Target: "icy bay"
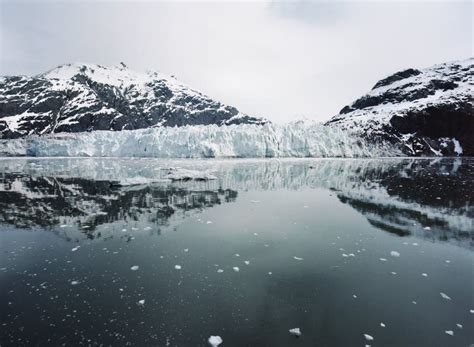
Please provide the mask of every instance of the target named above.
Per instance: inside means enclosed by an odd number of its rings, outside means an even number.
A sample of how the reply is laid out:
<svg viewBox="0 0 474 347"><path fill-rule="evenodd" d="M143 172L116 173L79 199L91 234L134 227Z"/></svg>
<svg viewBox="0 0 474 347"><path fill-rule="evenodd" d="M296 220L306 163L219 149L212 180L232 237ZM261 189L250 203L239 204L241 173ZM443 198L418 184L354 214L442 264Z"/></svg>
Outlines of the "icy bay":
<svg viewBox="0 0 474 347"><path fill-rule="evenodd" d="M0 158L0 345L153 345L202 346L222 340L222 346L330 346L397 345L435 346L468 345L474 342L474 250L474 158L416 159L176 160L107 158L59 158L49 159Z"/></svg>

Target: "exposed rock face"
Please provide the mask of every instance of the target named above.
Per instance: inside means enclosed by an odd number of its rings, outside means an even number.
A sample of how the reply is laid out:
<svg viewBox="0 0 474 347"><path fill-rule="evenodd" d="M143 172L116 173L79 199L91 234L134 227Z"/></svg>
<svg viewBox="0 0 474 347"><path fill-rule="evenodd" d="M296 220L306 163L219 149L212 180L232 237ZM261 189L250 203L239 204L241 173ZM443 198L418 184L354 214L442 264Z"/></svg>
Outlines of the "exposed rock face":
<svg viewBox="0 0 474 347"><path fill-rule="evenodd" d="M370 92L344 108L326 124L348 130L373 141L388 141L394 144L399 144L402 151L408 155L459 155L474 156L474 119L472 97L473 89L474 59L467 60L437 65L423 70L408 69L394 74L376 83Z"/></svg>
<svg viewBox="0 0 474 347"><path fill-rule="evenodd" d="M266 120L248 116L239 112L236 108L222 104L192 89L173 78L157 72L137 73L130 70L123 64L119 67L109 68L98 65L84 64L70 64L60 66L44 74L32 77L20 76L0 77L0 139L17 138L32 134L39 134L63 132L80 132L96 130L114 130L135 129L162 126L203 125L214 124L220 125L237 124L265 124Z"/></svg>

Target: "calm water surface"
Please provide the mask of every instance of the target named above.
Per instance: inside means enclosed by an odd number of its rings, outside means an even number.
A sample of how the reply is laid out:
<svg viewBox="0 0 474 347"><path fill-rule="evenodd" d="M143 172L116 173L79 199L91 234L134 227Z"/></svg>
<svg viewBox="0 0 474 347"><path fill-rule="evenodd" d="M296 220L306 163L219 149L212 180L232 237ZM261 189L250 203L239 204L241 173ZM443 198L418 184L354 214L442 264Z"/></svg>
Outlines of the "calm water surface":
<svg viewBox="0 0 474 347"><path fill-rule="evenodd" d="M224 346L468 346L474 343L474 159L295 160L169 161L145 159L58 159L0 159L0 345L83 345L206 346L209 335L220 335ZM163 182L163 168L176 167L212 172L218 179L206 182ZM301 328L302 336L297 338L288 333L288 329ZM365 333L374 338L366 341Z"/></svg>

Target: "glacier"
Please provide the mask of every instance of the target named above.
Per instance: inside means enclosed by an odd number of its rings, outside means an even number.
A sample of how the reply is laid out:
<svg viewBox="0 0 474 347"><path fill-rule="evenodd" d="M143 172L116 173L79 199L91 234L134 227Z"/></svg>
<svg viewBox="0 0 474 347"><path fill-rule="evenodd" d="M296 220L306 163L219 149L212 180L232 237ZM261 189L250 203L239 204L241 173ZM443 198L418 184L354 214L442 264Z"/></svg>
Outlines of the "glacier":
<svg viewBox="0 0 474 347"><path fill-rule="evenodd" d="M403 152L395 145L388 143L371 143L360 137L340 129L328 127L312 121L298 121L282 125L268 123L264 125L244 124L222 126L212 125L203 126L161 127L135 130L111 131L97 131L78 133L62 133L30 136L18 139L0 140L0 156L66 157L141 157L164 158L248 158L291 157L380 157L403 156Z"/></svg>

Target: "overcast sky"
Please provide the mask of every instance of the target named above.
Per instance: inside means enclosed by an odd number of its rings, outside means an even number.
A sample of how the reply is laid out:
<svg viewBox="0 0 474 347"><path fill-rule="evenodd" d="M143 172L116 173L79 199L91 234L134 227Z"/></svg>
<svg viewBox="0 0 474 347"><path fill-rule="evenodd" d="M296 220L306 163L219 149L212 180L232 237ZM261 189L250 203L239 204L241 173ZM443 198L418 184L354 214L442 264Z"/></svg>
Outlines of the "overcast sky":
<svg viewBox="0 0 474 347"><path fill-rule="evenodd" d="M471 1L417 2L361 2L214 2L90 1L0 0L0 74L38 74L66 62L83 62L115 65L123 60L130 68L141 71L151 69L174 75L195 88L246 113L262 116L280 122L304 117L324 121L337 113L341 108L366 92L380 79L401 69L412 67L422 68L441 62L472 57L473 9Z"/></svg>

